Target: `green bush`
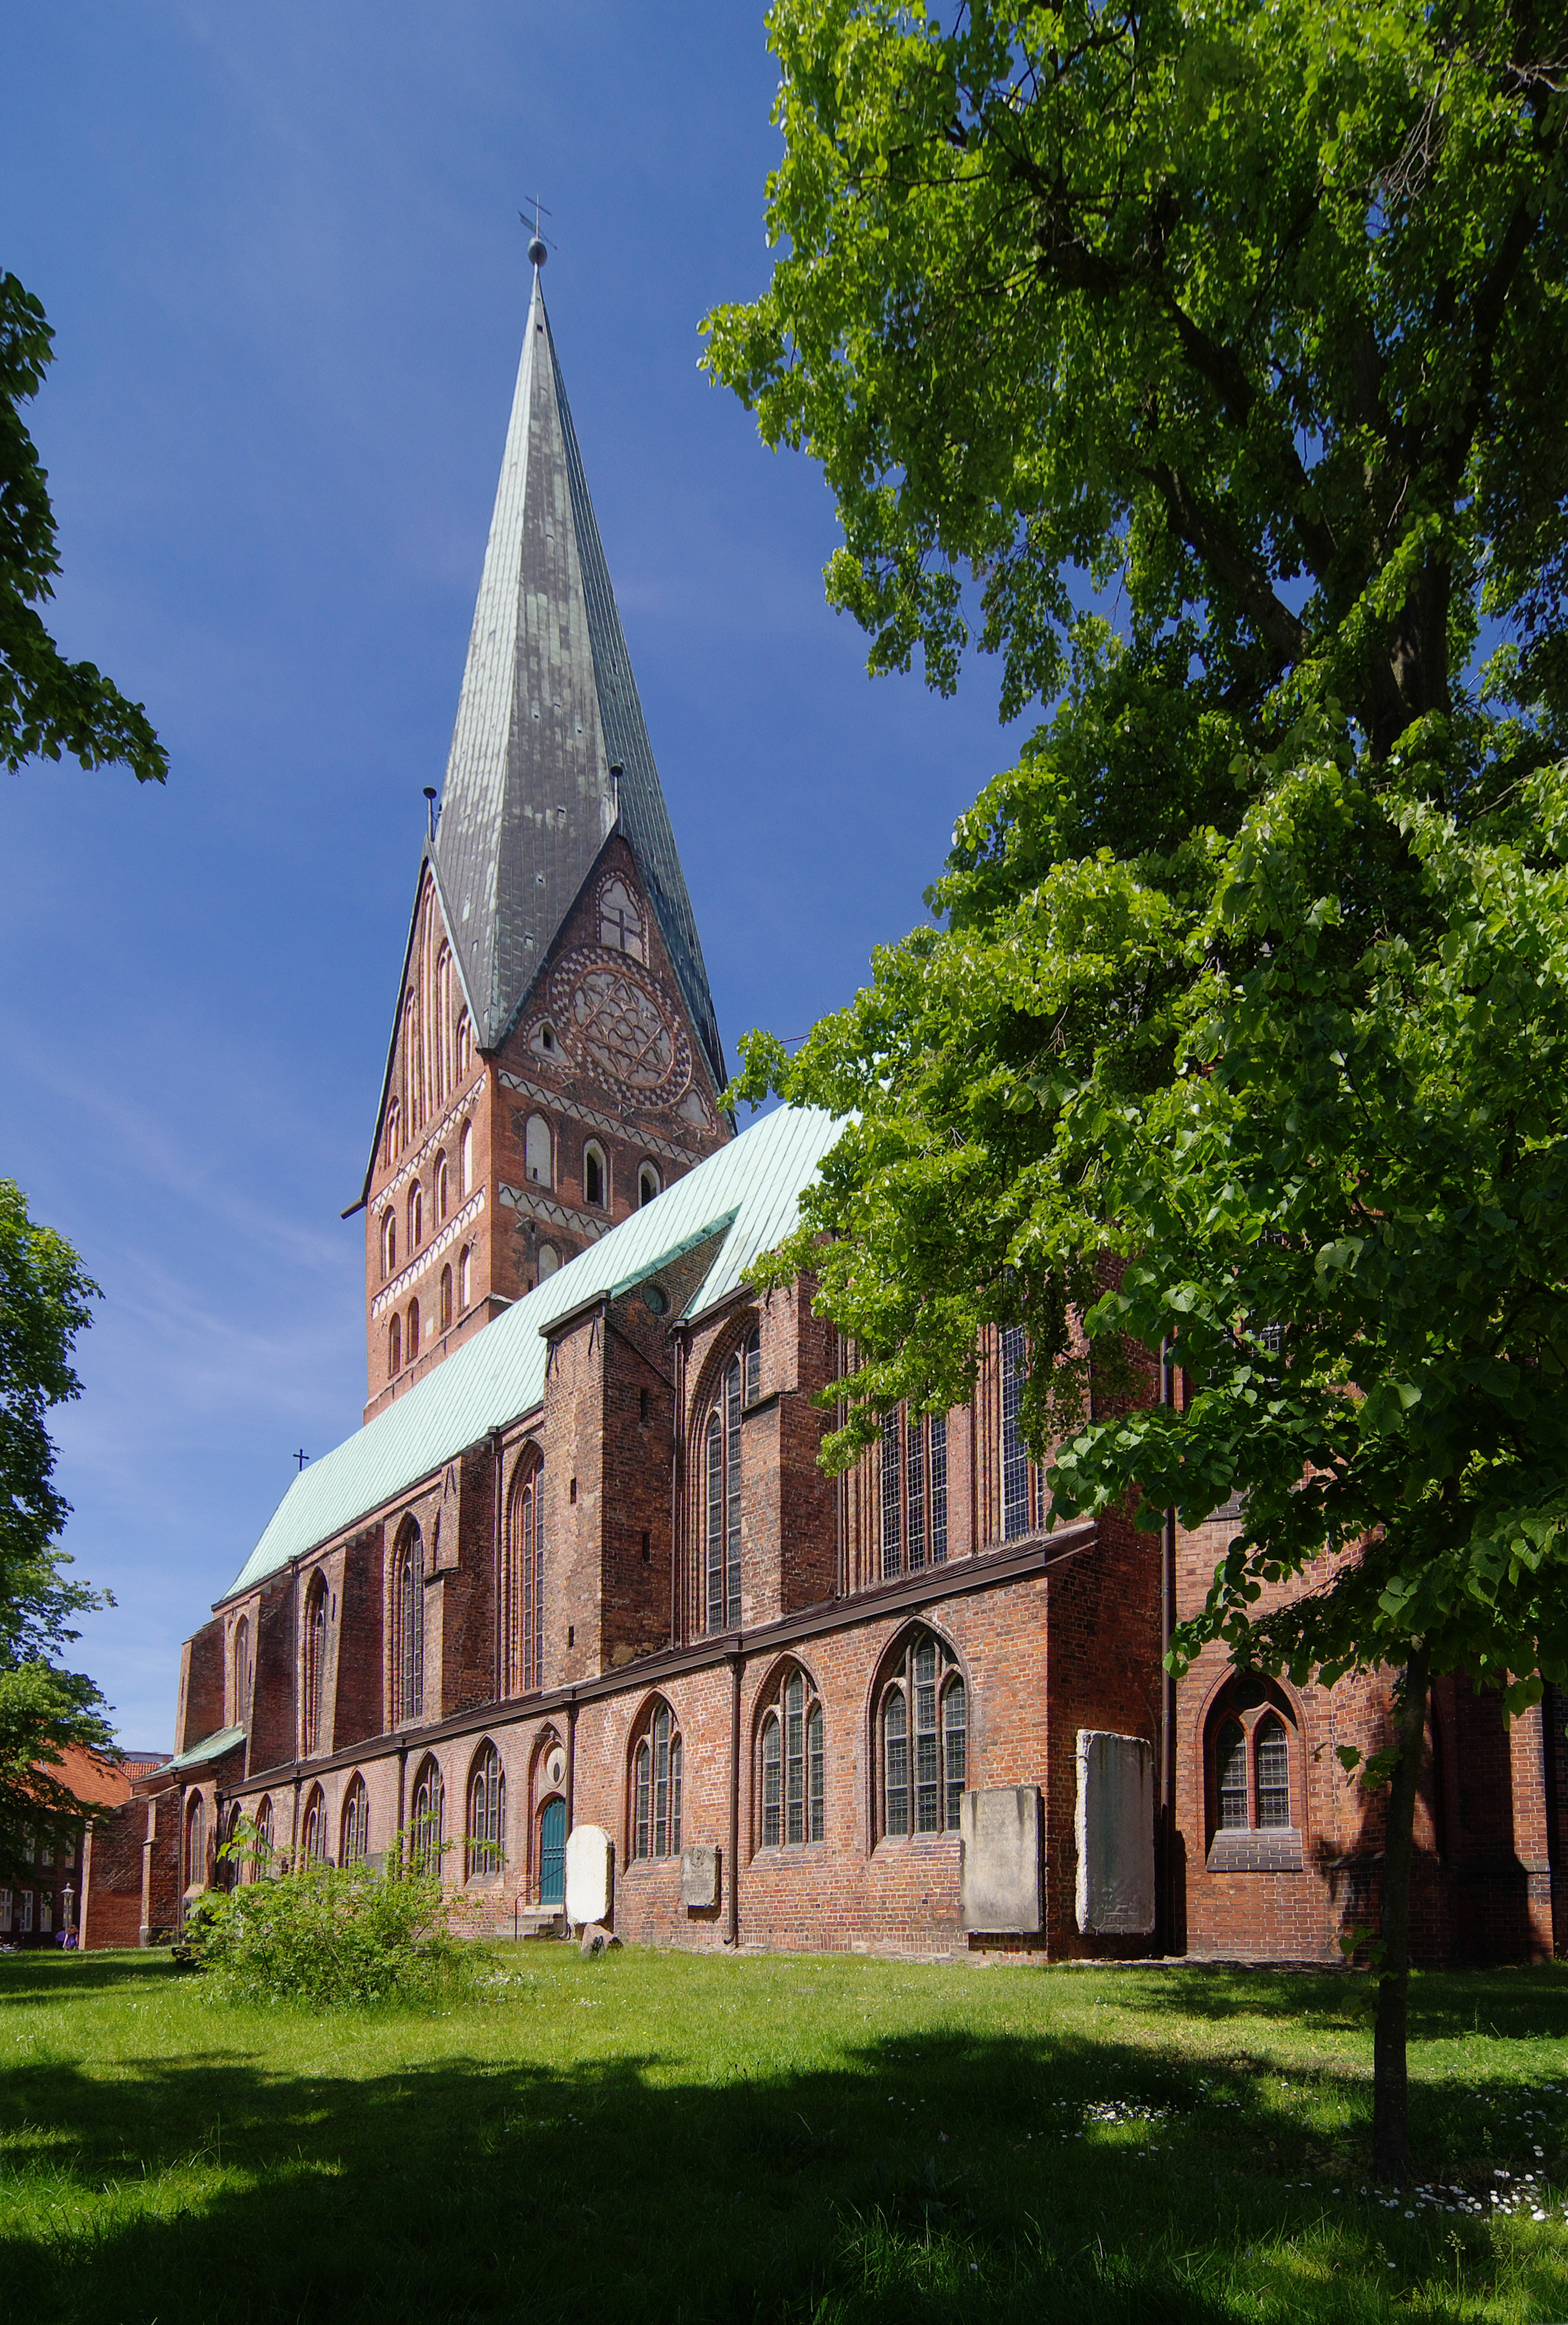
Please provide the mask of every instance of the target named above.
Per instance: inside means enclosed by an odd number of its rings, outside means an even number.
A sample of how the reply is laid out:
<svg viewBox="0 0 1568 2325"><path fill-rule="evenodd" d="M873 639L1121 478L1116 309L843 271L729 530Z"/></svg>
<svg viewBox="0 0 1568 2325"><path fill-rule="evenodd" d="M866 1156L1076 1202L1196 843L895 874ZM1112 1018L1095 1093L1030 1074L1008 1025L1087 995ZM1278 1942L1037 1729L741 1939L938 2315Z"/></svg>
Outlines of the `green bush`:
<svg viewBox="0 0 1568 2325"><path fill-rule="evenodd" d="M469 1959L451 1926L452 1907L443 1892L436 1853L398 1847L383 1866L258 1861L258 1836L244 1826L221 1854L235 1868L237 1886L206 1894L187 1922L186 1935L193 1959L218 1978L229 1996L245 2001L297 2001L320 2005L352 2005L388 2000L429 2000L448 1992L466 1976Z"/></svg>

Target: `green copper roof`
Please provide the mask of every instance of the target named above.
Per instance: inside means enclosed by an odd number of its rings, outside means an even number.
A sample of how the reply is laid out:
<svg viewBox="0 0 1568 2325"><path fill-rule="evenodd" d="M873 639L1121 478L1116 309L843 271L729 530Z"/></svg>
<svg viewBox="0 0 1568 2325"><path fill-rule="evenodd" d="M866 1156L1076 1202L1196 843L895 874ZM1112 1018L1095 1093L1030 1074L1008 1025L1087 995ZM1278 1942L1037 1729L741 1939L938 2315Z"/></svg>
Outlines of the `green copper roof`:
<svg viewBox="0 0 1568 2325"><path fill-rule="evenodd" d="M149 1773L158 1774L198 1765L218 1757L244 1740L246 1731L243 1726L234 1726L215 1731Z"/></svg>
<svg viewBox="0 0 1568 2325"><path fill-rule="evenodd" d="M538 1406L543 1395L547 1328L587 1301L626 1288L711 1233L724 1233L710 1269L685 1312L698 1317L738 1287L747 1265L788 1234L797 1219L800 1197L841 1127L821 1110L780 1108L764 1118L599 1239L477 1335L348 1440L306 1468L292 1485L226 1597L250 1587L381 1506L486 1435Z"/></svg>

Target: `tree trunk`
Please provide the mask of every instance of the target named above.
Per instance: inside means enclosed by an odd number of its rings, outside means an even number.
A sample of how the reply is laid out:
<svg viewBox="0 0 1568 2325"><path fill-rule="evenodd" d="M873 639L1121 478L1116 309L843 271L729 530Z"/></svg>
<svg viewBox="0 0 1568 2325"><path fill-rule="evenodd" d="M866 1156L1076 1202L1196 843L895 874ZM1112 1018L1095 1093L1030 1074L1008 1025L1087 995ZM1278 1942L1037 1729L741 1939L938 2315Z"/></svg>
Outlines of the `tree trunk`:
<svg viewBox="0 0 1568 2325"><path fill-rule="evenodd" d="M1374 2046L1374 2170L1381 2180L1403 2180L1410 2172L1406 2030L1409 1974L1409 1916L1415 1809L1423 1760L1430 1677L1430 1654L1424 1645L1414 1651L1406 1666L1396 1725L1400 1758L1391 1782L1385 1848L1381 1915L1381 1959Z"/></svg>

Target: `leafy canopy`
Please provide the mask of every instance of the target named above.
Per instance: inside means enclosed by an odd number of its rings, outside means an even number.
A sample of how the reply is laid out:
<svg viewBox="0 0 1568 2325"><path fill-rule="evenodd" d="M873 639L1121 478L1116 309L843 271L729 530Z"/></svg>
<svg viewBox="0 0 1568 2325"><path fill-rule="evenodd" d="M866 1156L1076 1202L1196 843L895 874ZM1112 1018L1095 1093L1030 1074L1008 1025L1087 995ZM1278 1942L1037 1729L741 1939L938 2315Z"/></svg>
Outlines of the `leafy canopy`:
<svg viewBox="0 0 1568 2325"><path fill-rule="evenodd" d="M51 579L60 570L55 523L44 471L19 407L36 394L52 355L52 334L41 304L14 275L0 275L0 764L14 772L33 755L57 760L68 753L87 768L123 761L142 782L165 780L168 757L141 705L127 701L93 663L62 658L35 607L52 595Z"/></svg>
<svg viewBox="0 0 1568 2325"><path fill-rule="evenodd" d="M61 1668L63 1652L78 1636L74 1618L110 1601L65 1572L71 1561L56 1542L70 1508L54 1485L55 1450L46 1422L50 1410L80 1394L70 1357L75 1338L91 1321L90 1302L97 1292L66 1239L30 1218L24 1197L13 1182L0 1180L0 1874L18 1872L33 1830L62 1837L80 1820L79 1807L55 1774L70 1744L101 1752L114 1748L101 1695L89 1678Z"/></svg>
<svg viewBox="0 0 1568 2325"><path fill-rule="evenodd" d="M1328 1674L1422 1649L1424 1667L1564 1676L1563 1195L1568 1118L1563 560L1568 532L1568 440L1556 403L1567 349L1560 42L1525 8L1494 5L962 7L951 25L883 0L780 0L771 17L786 155L769 185L769 229L782 249L763 297L710 318L710 367L756 406L765 435L821 460L845 527L828 588L872 633L871 661L954 684L978 589L980 644L1002 657L1004 711L1059 698L1024 755L961 821L932 905L945 922L877 955L872 985L792 1057L754 1035L738 1094L813 1100L854 1116L776 1272L812 1261L824 1306L860 1352L832 1456L848 1459L895 1397L936 1404L967 1394L982 1327L1022 1322L1035 1352L1025 1416L1062 1512L1101 1507L1130 1488L1194 1520L1242 1490L1248 1516L1182 1651L1222 1632L1239 1653ZM1184 1411L1132 1405L1133 1351L1167 1340L1191 1386ZM1267 1585L1307 1579L1287 1607Z"/></svg>

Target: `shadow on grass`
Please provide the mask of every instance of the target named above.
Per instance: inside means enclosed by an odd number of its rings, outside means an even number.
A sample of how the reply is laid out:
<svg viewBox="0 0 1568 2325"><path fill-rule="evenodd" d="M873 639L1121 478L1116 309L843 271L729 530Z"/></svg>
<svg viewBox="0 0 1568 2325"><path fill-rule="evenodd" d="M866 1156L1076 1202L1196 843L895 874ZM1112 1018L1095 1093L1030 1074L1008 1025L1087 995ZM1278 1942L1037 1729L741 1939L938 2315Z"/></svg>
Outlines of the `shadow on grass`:
<svg viewBox="0 0 1568 2325"><path fill-rule="evenodd" d="M1217 2023L1249 2018L1306 2028L1357 2032L1369 2029L1376 2003L1376 1979L1366 1973L1255 1972L1193 1967L1127 1975L1137 1979L1137 2007L1155 2017L1164 2013ZM1410 2033L1413 2042L1473 2033L1517 2041L1568 2039L1568 1961L1519 1968L1414 1974L1410 1997Z"/></svg>
<svg viewBox="0 0 1568 2325"><path fill-rule="evenodd" d="M60 1992L62 1978L69 1978L70 1992L83 1994L113 1988L156 1986L183 1976L169 1953L51 1953L39 1948L0 1959L0 2006L54 1998Z"/></svg>
<svg viewBox="0 0 1568 2325"><path fill-rule="evenodd" d="M924 2028L843 2047L829 2064L717 2083L689 2079L645 2046L564 2070L524 2057L531 2004L491 2003L465 2011L464 2036L482 2049L487 2025L505 2058L469 2054L363 2074L348 2071L355 2042L324 2025L317 2070L279 2069L255 2043L255 2018L237 2019L234 2049L118 2060L117 2076L90 2075L54 2049L0 2068L0 2280L9 2314L86 2325L148 2325L199 2312L206 2325L527 2320L647 2317L712 2325L1072 2317L1101 2325L1211 2325L1232 2318L1387 2319L1387 2247L1403 2288L1435 2265L1440 2225L1360 2209L1320 2226L1321 2205L1281 2191L1324 2161L1331 2135L1294 2115L1266 2074L1058 2027L1025 2033ZM575 1972L564 1964L557 1993L612 2004L618 1965ZM51 1966L51 1998L102 1987L85 1963ZM124 1977L156 2000L165 1965L125 1963ZM1464 2260L1490 2267L1486 2228L1466 2223ZM1314 2235L1338 2256L1304 2267L1298 2256ZM1540 2283L1559 2303L1567 2281L1547 2267ZM1365 2084L1346 2076L1349 2103L1364 2107ZM209 2042L223 2030L217 2012L199 2025Z"/></svg>

